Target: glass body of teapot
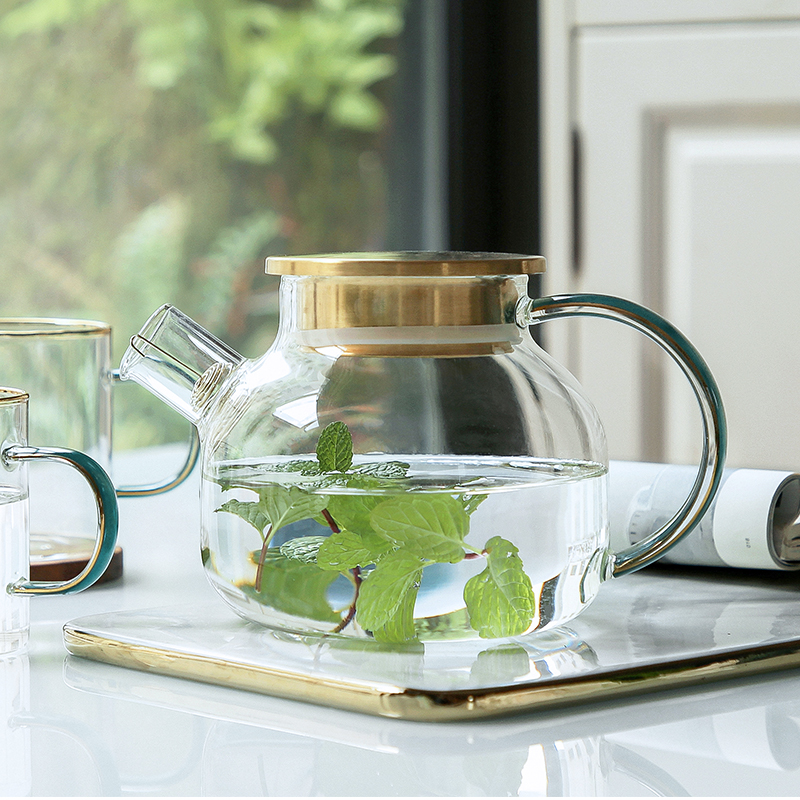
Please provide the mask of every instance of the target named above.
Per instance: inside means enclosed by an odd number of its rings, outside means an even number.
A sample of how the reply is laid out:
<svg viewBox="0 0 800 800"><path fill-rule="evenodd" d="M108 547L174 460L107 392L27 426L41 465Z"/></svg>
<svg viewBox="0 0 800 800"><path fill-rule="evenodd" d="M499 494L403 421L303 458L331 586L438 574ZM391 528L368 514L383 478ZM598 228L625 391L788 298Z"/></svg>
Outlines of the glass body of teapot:
<svg viewBox="0 0 800 800"><path fill-rule="evenodd" d="M270 349L256 360L244 359L171 306L160 308L132 341L120 373L146 386L198 425L202 446L202 560L214 589L243 617L290 633L356 637L392 643L440 639L513 637L563 624L591 602L605 578L647 562L689 529L714 490L724 451L724 424L715 386L701 363L695 382L706 425L706 450L694 497L663 537L620 559L608 550L607 465L605 437L597 413L573 377L536 344L527 327L556 306L537 308L527 294L527 274L544 269L542 258L493 254L398 253L269 258L267 270L281 274L279 333Z"/></svg>

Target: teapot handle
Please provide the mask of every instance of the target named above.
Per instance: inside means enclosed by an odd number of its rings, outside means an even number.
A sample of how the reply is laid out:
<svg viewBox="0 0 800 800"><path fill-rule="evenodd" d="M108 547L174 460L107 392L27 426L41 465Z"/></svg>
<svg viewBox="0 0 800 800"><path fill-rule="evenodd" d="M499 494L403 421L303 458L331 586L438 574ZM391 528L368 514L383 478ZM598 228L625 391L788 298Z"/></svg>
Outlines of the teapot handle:
<svg viewBox="0 0 800 800"><path fill-rule="evenodd" d="M140 486L127 486L119 487L116 491L118 497L140 497L157 495L167 492L181 484L191 473L197 463L200 451L200 442L196 427L192 425L190 433L189 444L184 461L177 474L172 477L150 485ZM114 384L122 382L119 370L112 370L112 377Z"/></svg>
<svg viewBox="0 0 800 800"><path fill-rule="evenodd" d="M640 569L658 559L696 526L711 504L719 486L723 470L727 443L727 430L723 406L718 387L707 365L695 348L682 333L660 315L634 302L613 296L586 293L561 295L523 300L518 318L523 325L536 324L544 320L562 317L585 316L612 319L631 326L658 344L675 361L689 381L700 407L704 437L701 463L691 492L676 514L662 527L643 540L615 554L611 574L617 576Z"/></svg>

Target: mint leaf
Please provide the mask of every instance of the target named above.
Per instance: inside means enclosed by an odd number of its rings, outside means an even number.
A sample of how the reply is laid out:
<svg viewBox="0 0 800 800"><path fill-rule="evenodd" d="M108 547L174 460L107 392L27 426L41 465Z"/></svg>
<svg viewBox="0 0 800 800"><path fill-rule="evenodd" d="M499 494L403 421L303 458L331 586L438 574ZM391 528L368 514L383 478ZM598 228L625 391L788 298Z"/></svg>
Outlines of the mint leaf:
<svg viewBox="0 0 800 800"><path fill-rule="evenodd" d="M529 577L524 571L522 562L518 555L518 549L510 542L500 537L494 537L486 543L487 566L481 573L469 579L465 585L464 596L472 627L484 638L513 636L524 633L530 626L535 610L535 598Z"/></svg>
<svg viewBox="0 0 800 800"><path fill-rule="evenodd" d="M272 534L285 525L315 516L328 504L328 496L311 494L295 486L286 487L275 484L270 484L259 489L259 508L268 518L272 525Z"/></svg>
<svg viewBox="0 0 800 800"><path fill-rule="evenodd" d="M379 495L384 489L393 490L397 490L397 481L380 479L370 475L364 474L354 474L352 471L344 474L332 473L327 476L328 480L332 481L332 485L336 485L375 495Z"/></svg>
<svg viewBox="0 0 800 800"><path fill-rule="evenodd" d="M258 502L244 502L234 499L232 499L222 504L216 511L232 513L238 516L250 524L263 536L264 530L270 523L270 518L263 510Z"/></svg>
<svg viewBox="0 0 800 800"><path fill-rule="evenodd" d="M327 508L330 514L340 528L349 530L359 534L373 533L370 521L370 515L373 509L386 498L366 495L330 495Z"/></svg>
<svg viewBox="0 0 800 800"><path fill-rule="evenodd" d="M327 599L327 593L331 584L339 577L338 573L321 571L315 564L308 564L284 556L277 550L271 547L264 561L259 592L251 583L240 587L244 593L261 604L290 615L322 622L338 623L341 617L331 606Z"/></svg>
<svg viewBox="0 0 800 800"><path fill-rule="evenodd" d="M424 496L401 495L384 501L374 508L370 516L371 527L378 533L410 553L430 561L456 563L462 560L464 555L463 540L469 529L469 518L460 502L448 495Z"/></svg>
<svg viewBox="0 0 800 800"><path fill-rule="evenodd" d="M343 422L333 422L324 428L319 436L316 449L317 459L322 470L328 472L345 472L352 465L353 453L352 438L348 428Z"/></svg>
<svg viewBox="0 0 800 800"><path fill-rule="evenodd" d="M317 564L321 569L342 571L359 567L364 567L374 564L393 549L393 545L375 534L371 533L360 535L349 530L342 530L324 539L319 548L316 559Z"/></svg>
<svg viewBox="0 0 800 800"><path fill-rule="evenodd" d="M244 502L233 499L226 502L216 510L235 514L245 520L263 535L266 527L271 524L270 535L274 535L278 529L293 522L315 517L328 503L327 496L311 494L295 486L287 487L276 484L269 484L258 489L259 502Z"/></svg>
<svg viewBox="0 0 800 800"><path fill-rule="evenodd" d="M324 492L330 488L335 487L347 487L349 478L348 473L321 473L311 476L304 476L295 483L289 483L287 478L286 486L291 485L297 486L307 492Z"/></svg>
<svg viewBox="0 0 800 800"><path fill-rule="evenodd" d="M364 580L361 586L357 602L357 620L363 629L373 631L382 628L399 612L409 589L419 584L424 563L423 559L402 551L396 551L387 555Z"/></svg>
<svg viewBox="0 0 800 800"><path fill-rule="evenodd" d="M302 475L316 475L320 474L321 470L319 463L315 461L307 460L294 460L292 461L282 461L273 463L269 463L260 465L260 471L270 473L278 472L281 473L298 473Z"/></svg>
<svg viewBox="0 0 800 800"><path fill-rule="evenodd" d="M406 642L416 638L416 630L413 613L418 591L418 583L411 584L402 597L395 613L383 626L373 629L373 635L376 641L390 643Z"/></svg>
<svg viewBox="0 0 800 800"><path fill-rule="evenodd" d="M286 542L280 546L279 551L283 556L308 564L316 563L318 552L322 544L326 541L326 537L320 536L305 536L296 538Z"/></svg>
<svg viewBox="0 0 800 800"><path fill-rule="evenodd" d="M407 463L395 461L390 461L386 462L377 462L360 465L352 469L351 474L372 476L377 478L398 479L405 478L410 467Z"/></svg>
<svg viewBox="0 0 800 800"><path fill-rule="evenodd" d="M471 515L483 501L487 499L488 495L484 494L480 494L478 495L462 495L461 501L467 514Z"/></svg>
<svg viewBox="0 0 800 800"><path fill-rule="evenodd" d="M318 462L312 461L300 460L286 463L282 465L275 465L277 471L281 472L298 473L305 476L310 476L319 475L322 470Z"/></svg>

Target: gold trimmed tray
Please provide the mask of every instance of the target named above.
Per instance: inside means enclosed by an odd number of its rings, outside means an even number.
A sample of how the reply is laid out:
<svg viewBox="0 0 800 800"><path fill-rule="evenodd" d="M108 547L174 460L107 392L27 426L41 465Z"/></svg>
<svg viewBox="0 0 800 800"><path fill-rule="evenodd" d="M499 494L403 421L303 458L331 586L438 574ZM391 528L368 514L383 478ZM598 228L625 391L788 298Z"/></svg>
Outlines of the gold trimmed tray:
<svg viewBox="0 0 800 800"><path fill-rule="evenodd" d="M392 648L367 641L290 637L241 620L220 602L206 607L184 606L94 615L69 622L64 629L65 646L73 655L130 668L375 715L419 721L468 720L625 697L642 692L679 687L800 666L800 615L796 614L800 590L799 576L716 570L681 572L660 568L647 570L606 585L595 603L568 628L503 643L489 641L418 643Z"/></svg>

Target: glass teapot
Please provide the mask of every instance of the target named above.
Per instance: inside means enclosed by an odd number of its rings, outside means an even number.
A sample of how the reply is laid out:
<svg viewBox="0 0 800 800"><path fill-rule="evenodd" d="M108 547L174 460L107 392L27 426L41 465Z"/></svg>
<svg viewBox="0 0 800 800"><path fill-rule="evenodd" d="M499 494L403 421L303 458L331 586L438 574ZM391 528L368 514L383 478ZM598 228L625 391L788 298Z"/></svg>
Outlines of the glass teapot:
<svg viewBox="0 0 800 800"><path fill-rule="evenodd" d="M587 294L529 299L526 276L545 270L543 257L502 254L402 252L268 258L267 272L281 275L279 332L268 352L253 361L245 359L170 305L158 310L131 341L119 371L156 394L197 426L202 444L202 560L213 587L243 617L284 632L366 638L393 643L422 640L514 637L564 624L594 599L603 581L650 564L694 527L713 499L723 467L726 433L718 387L701 357L683 335L653 312L623 299ZM703 428L703 457L692 492L674 518L646 540L615 554L609 548L606 492L607 464L605 436L597 413L574 378L534 342L528 327L543 320L572 315L606 317L630 324L660 344L682 368L700 405Z"/></svg>

